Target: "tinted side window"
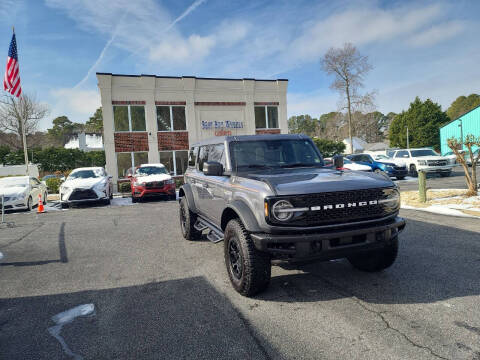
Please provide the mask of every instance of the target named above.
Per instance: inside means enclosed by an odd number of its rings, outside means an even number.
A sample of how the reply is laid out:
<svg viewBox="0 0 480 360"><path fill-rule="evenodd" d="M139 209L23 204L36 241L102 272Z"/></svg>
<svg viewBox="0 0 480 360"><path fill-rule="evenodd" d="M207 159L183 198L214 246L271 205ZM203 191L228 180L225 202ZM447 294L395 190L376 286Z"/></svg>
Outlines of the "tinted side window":
<svg viewBox="0 0 480 360"><path fill-rule="evenodd" d="M189 157L188 165L193 167L195 166L198 153L198 147L193 147L190 152Z"/></svg>
<svg viewBox="0 0 480 360"><path fill-rule="evenodd" d="M398 151L395 156L397 158L406 158L410 157L408 153L408 151Z"/></svg>
<svg viewBox="0 0 480 360"><path fill-rule="evenodd" d="M224 144L217 144L215 145L211 145L208 153L208 161L215 161L221 163L225 169L225 151Z"/></svg>
<svg viewBox="0 0 480 360"><path fill-rule="evenodd" d="M208 146L201 146L199 150L198 161L198 169L199 171L203 171L203 165L207 160L208 162Z"/></svg>

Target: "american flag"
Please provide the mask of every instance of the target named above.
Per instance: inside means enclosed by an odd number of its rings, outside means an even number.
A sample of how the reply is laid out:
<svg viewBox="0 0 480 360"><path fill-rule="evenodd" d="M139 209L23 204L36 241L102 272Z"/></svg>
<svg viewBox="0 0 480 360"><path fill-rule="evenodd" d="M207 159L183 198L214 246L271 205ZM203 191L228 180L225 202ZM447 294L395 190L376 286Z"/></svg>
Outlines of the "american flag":
<svg viewBox="0 0 480 360"><path fill-rule="evenodd" d="M12 38L10 45L8 54L5 74L4 79L4 90L8 92L17 97L21 95L22 90L21 89L20 81L19 68L17 49L15 34L14 32Z"/></svg>

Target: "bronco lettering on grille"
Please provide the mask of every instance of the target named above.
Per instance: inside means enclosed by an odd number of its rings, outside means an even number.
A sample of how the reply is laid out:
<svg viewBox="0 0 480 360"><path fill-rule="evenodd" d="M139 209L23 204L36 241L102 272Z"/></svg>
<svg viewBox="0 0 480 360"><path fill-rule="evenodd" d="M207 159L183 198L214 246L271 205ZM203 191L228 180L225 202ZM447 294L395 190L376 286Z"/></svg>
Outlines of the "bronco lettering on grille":
<svg viewBox="0 0 480 360"><path fill-rule="evenodd" d="M372 200L368 201L363 201L356 203L351 203L343 204L345 203L335 204L331 204L320 206L313 206L309 209L312 211L318 211L322 209L324 210L343 209L346 205L348 208L353 207L360 207L370 205L376 205L378 204L378 200Z"/></svg>

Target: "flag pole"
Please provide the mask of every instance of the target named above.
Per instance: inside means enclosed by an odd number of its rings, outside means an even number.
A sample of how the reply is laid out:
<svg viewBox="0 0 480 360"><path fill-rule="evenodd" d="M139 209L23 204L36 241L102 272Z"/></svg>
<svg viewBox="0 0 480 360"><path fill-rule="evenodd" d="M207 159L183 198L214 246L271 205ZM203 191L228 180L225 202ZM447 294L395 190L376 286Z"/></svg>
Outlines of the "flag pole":
<svg viewBox="0 0 480 360"><path fill-rule="evenodd" d="M25 120L22 113L20 116L21 118L22 138L23 145L24 155L26 170L26 175L29 176L29 166L28 153L26 140L25 121ZM22 105L23 97L21 94L19 100L20 105ZM14 26L12 26L12 29L14 35L15 33Z"/></svg>

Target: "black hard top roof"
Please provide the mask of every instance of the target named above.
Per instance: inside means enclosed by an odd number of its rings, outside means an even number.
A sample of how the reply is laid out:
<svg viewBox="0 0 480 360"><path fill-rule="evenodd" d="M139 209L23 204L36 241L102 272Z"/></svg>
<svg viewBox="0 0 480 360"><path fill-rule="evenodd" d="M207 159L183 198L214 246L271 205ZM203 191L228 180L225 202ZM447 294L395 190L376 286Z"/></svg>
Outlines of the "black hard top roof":
<svg viewBox="0 0 480 360"><path fill-rule="evenodd" d="M261 135L250 135L228 136L220 136L214 137L192 144L192 147L204 145L217 144L225 142L231 142L252 141L259 140L257 141L267 140L298 139L311 139L307 135L301 134L263 134Z"/></svg>

